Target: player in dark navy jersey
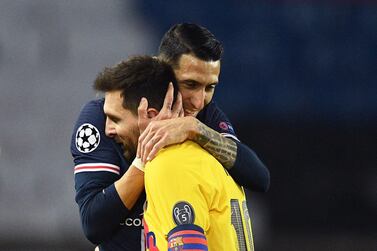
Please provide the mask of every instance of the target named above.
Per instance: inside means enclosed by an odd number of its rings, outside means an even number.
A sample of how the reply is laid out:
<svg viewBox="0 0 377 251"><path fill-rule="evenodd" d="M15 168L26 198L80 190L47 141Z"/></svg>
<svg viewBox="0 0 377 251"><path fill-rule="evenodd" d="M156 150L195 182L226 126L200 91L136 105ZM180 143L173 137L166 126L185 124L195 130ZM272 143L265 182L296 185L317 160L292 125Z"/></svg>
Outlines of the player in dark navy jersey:
<svg viewBox="0 0 377 251"><path fill-rule="evenodd" d="M269 173L267 169L252 150L238 140L231 123L226 116L211 99L218 80L222 50L221 45L209 31L200 26L188 24L181 24L173 27L166 33L161 42L159 56L173 66L178 81L185 118L181 116L182 112L179 105L172 106L173 91L170 87L163 106L160 112L161 116L148 125L139 139L137 154L144 161L154 156L158 150L167 145L182 142L187 139L194 140L218 159L229 172L237 183L255 191L267 191L269 184ZM105 117L103 110L104 99L91 101L83 107L75 126L72 137L71 150L75 165L75 179L76 201L79 206L81 219L85 235L93 243L99 245L100 250L143 250L143 238L141 221L145 196L143 189L144 184L142 171L132 164L133 153L127 152L127 145L120 144L121 140L117 139L111 128L117 121ZM145 117L147 100L142 100L139 109L139 117ZM106 122L108 128L105 133ZM133 138L128 142L135 142Z"/></svg>

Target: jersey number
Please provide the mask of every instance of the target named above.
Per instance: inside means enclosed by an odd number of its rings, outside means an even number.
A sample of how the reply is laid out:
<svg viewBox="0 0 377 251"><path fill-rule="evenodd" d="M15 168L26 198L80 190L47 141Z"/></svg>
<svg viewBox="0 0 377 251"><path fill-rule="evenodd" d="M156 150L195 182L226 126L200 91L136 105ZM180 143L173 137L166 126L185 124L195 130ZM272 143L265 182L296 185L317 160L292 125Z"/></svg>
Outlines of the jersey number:
<svg viewBox="0 0 377 251"><path fill-rule="evenodd" d="M252 251L253 249L253 244L252 240L251 227L249 224L249 215L247 209L246 201L242 201L242 205L244 213L244 218L241 212L241 210L239 202L237 199L231 199L230 204L231 202L231 222L236 232L238 242L239 250L240 251L247 251L249 247ZM247 232L249 242L247 243L246 236L245 238L244 219L247 229L246 234Z"/></svg>

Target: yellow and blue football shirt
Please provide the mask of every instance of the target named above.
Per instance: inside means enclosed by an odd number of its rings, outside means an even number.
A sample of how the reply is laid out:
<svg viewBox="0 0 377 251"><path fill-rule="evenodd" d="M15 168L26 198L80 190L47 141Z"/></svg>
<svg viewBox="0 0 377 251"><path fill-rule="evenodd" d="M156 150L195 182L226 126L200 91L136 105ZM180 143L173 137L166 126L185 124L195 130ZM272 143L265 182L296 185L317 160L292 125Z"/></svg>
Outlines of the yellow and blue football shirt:
<svg viewBox="0 0 377 251"><path fill-rule="evenodd" d="M171 146L160 151L156 157L146 165L145 174L145 185L147 200L147 207L144 214L144 224L147 250L213 250L217 251L226 250L250 251L254 250L253 243L251 225L246 203L245 195L242 187L238 186L219 162L210 154L194 142L188 141L183 143Z"/></svg>

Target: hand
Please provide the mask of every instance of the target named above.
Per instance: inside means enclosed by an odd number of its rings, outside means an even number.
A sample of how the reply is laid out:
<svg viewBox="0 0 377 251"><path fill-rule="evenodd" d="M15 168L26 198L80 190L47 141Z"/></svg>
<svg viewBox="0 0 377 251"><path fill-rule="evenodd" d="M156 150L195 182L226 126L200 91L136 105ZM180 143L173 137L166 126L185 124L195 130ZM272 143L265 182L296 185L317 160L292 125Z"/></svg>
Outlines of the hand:
<svg viewBox="0 0 377 251"><path fill-rule="evenodd" d="M154 121L150 122L148 126L140 136L139 138L138 145L137 156L141 158L144 163L153 159L160 149L166 146L179 143L191 138L191 134L195 131L196 118L192 117L180 117L166 120Z"/></svg>
<svg viewBox="0 0 377 251"><path fill-rule="evenodd" d="M182 104L182 95L178 92L176 101L173 107L172 106L174 94L174 88L172 84L173 83L169 83L168 89L164 101L163 106L160 111L158 115L151 119L148 116L148 101L146 98L142 98L139 105L138 110L138 125L141 135L145 131L149 123L156 121L174 118L182 117L184 116L184 112ZM140 137L137 150L137 156L141 158L141 150Z"/></svg>
<svg viewBox="0 0 377 251"><path fill-rule="evenodd" d="M161 109L158 115L152 119L152 121L162 120L184 116L184 111L182 105L182 95L178 92L176 101L173 107L172 107L174 92L174 88L172 84L173 83L169 83L168 89L164 99L163 107ZM139 103L138 112L138 126L141 134L145 130L151 119L148 116L148 100L143 97Z"/></svg>

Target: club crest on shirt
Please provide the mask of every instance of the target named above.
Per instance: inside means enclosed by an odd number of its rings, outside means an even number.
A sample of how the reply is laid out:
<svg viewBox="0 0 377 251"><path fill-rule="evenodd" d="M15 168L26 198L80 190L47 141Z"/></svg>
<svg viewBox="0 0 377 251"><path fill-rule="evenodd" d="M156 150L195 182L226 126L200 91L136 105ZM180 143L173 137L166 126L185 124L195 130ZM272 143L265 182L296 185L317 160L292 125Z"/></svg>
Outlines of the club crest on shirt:
<svg viewBox="0 0 377 251"><path fill-rule="evenodd" d="M183 238L182 236L178 236L178 237L173 238L169 240L168 246L169 250L171 250L178 251L183 250L184 242L183 243Z"/></svg>
<svg viewBox="0 0 377 251"><path fill-rule="evenodd" d="M173 218L176 225L190 224L194 223L195 218L195 214L193 209L191 205L187 202L186 201L182 201L177 203L176 203L173 208Z"/></svg>
<svg viewBox="0 0 377 251"><path fill-rule="evenodd" d="M98 146L100 142L100 134L97 128L91 124L87 123L83 123L78 129L76 133L75 141L76 149L83 153L88 153L94 151Z"/></svg>

